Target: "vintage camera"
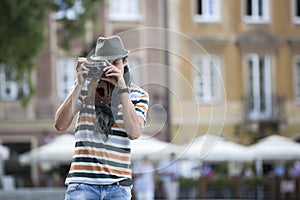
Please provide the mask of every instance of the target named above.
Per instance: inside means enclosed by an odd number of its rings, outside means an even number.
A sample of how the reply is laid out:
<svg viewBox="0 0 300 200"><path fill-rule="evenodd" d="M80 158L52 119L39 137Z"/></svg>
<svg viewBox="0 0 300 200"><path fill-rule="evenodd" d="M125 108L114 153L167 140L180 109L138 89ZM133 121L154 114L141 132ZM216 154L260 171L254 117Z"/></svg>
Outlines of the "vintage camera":
<svg viewBox="0 0 300 200"><path fill-rule="evenodd" d="M104 61L97 61L93 62L88 62L84 64L85 67L89 69L89 73L88 73L87 77L101 77L103 73L103 69L107 66L107 63Z"/></svg>

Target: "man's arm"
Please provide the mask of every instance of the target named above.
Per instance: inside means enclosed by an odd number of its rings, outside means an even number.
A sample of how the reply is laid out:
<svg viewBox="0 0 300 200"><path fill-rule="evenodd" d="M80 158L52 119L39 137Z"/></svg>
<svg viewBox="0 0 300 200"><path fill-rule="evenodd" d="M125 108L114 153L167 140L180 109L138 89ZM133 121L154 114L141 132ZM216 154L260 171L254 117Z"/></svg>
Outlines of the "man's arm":
<svg viewBox="0 0 300 200"><path fill-rule="evenodd" d="M74 116L75 116L79 109L79 107L77 104L78 99L82 88L82 85L80 85L76 84L74 88L71 91L66 99L58 109L55 116L55 128L59 131L63 131L67 129L70 125L72 121Z"/></svg>
<svg viewBox="0 0 300 200"><path fill-rule="evenodd" d="M124 127L126 131L128 134L129 138L133 140L136 139L141 136L142 133L144 128L144 120L142 117L138 116L135 110L134 106L131 101L129 93L123 93L120 95L121 97L123 112Z"/></svg>
<svg viewBox="0 0 300 200"><path fill-rule="evenodd" d="M79 107L77 104L82 88L85 82L85 80L84 76L88 74L88 69L85 68L82 64L86 62L86 58L78 58L76 67L77 79L76 85L74 87L71 91L66 99L58 109L55 116L55 126L57 130L62 131L66 130L70 125L72 121L74 116L75 116L79 109Z"/></svg>

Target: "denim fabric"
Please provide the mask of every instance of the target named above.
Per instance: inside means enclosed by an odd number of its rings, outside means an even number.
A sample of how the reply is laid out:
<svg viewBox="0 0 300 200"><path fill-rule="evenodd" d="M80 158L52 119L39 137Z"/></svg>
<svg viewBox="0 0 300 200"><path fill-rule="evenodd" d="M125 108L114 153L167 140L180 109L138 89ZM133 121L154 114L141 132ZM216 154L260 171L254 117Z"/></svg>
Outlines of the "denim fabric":
<svg viewBox="0 0 300 200"><path fill-rule="evenodd" d="M66 190L65 200L130 200L131 198L131 186L113 185L103 186L95 185L91 185L79 183L73 183L68 185L67 192Z"/></svg>

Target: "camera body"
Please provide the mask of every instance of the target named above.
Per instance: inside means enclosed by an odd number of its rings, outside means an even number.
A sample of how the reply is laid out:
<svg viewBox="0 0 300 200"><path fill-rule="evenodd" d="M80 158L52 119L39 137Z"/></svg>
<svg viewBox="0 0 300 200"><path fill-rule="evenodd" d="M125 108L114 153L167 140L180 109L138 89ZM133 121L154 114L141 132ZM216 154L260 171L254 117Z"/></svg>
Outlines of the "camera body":
<svg viewBox="0 0 300 200"><path fill-rule="evenodd" d="M101 77L103 73L103 69L107 66L107 63L104 61L97 61L93 62L88 62L84 64L85 67L89 69L89 73L88 73L87 77Z"/></svg>

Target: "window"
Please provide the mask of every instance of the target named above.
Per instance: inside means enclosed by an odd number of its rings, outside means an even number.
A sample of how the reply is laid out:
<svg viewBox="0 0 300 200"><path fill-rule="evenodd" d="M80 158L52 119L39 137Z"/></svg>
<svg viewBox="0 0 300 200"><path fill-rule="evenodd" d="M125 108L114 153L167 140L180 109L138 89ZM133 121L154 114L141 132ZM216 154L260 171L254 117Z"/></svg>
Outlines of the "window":
<svg viewBox="0 0 300 200"><path fill-rule="evenodd" d="M265 23L269 22L270 17L269 16L269 11L270 9L269 4L270 6L269 0L244 0L245 4L244 17L244 21L247 23Z"/></svg>
<svg viewBox="0 0 300 200"><path fill-rule="evenodd" d="M264 56L260 56L256 54L248 54L247 57L247 85L247 90L246 88L247 94L246 99L249 113L246 114L252 119L264 119L269 117L272 113L272 99L271 70L271 60L270 56L266 55Z"/></svg>
<svg viewBox="0 0 300 200"><path fill-rule="evenodd" d="M296 103L300 104L300 55L296 55L298 56L295 56L294 62L295 70L295 95Z"/></svg>
<svg viewBox="0 0 300 200"><path fill-rule="evenodd" d="M220 20L220 1L218 0L197 0L196 3L197 5L195 6L196 12L196 13L194 16L194 21L197 22L203 23L208 22L208 23L215 22L219 22Z"/></svg>
<svg viewBox="0 0 300 200"><path fill-rule="evenodd" d="M292 2L293 8L292 7L293 12L293 19L294 23L299 24L300 24L300 0L293 0L293 4Z"/></svg>
<svg viewBox="0 0 300 200"><path fill-rule="evenodd" d="M18 86L16 82L10 81L4 81L1 85L1 99L8 101L13 101L18 99Z"/></svg>
<svg viewBox="0 0 300 200"><path fill-rule="evenodd" d="M30 94L29 93L29 87L27 82L25 81L23 81L17 82L13 81L15 77L14 78L15 74L13 71L5 71L5 65L1 64L0 67L0 97L2 100L9 101L14 101L19 100L22 96ZM23 75L26 76L26 75L27 74ZM25 76L24 79L25 80Z"/></svg>
<svg viewBox="0 0 300 200"><path fill-rule="evenodd" d="M139 0L110 0L109 3L109 16L110 20L115 21L137 21L140 19L139 6Z"/></svg>
<svg viewBox="0 0 300 200"><path fill-rule="evenodd" d="M195 59L196 66L195 67L194 87L196 95L197 101L198 103L203 104L208 104L217 103L221 101L221 86L222 82L220 74L220 60L219 56L215 55L198 55Z"/></svg>
<svg viewBox="0 0 300 200"><path fill-rule="evenodd" d="M67 96L69 93L70 89L74 83L74 82L76 78L76 74L75 70L76 64L76 59L74 58L61 58L57 60L57 90L58 98L63 101Z"/></svg>
<svg viewBox="0 0 300 200"><path fill-rule="evenodd" d="M141 68L139 67L141 67L139 63L139 60L135 58L131 58L129 59L128 60L128 65L130 69L130 73L131 79L132 82L138 85L140 85L140 79L139 75Z"/></svg>

